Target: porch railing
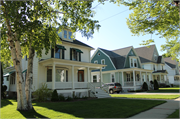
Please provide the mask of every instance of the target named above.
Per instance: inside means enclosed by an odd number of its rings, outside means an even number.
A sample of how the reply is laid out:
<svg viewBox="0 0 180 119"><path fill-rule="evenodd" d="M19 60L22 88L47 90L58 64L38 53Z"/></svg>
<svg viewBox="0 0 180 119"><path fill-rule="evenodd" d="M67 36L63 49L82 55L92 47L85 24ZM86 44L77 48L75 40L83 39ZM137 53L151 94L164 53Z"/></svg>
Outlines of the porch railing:
<svg viewBox="0 0 180 119"><path fill-rule="evenodd" d="M136 85L142 85L141 82L142 81L136 81L136 83L135 81Z"/></svg>
<svg viewBox="0 0 180 119"><path fill-rule="evenodd" d="M133 86L134 85L133 81L128 81L130 82L124 82L124 86Z"/></svg>
<svg viewBox="0 0 180 119"><path fill-rule="evenodd" d="M75 82L74 85L75 88L88 88L88 82Z"/></svg>
<svg viewBox="0 0 180 119"><path fill-rule="evenodd" d="M72 88L72 82L56 82L55 84L55 88L58 89L63 89Z"/></svg>
<svg viewBox="0 0 180 119"><path fill-rule="evenodd" d="M109 86L105 85L105 83L104 82L100 82L102 83L102 88L101 86L102 90L103 90L107 93L109 94Z"/></svg>
<svg viewBox="0 0 180 119"><path fill-rule="evenodd" d="M96 88L93 84L89 83L88 82L88 87L91 91L91 94L92 92L95 96L96 92Z"/></svg>

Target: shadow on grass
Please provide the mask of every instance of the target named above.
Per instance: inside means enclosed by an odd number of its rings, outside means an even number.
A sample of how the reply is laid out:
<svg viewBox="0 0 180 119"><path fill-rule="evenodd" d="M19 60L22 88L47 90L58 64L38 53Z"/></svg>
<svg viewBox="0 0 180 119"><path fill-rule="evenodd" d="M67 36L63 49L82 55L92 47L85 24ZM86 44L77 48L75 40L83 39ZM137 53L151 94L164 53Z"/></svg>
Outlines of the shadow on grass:
<svg viewBox="0 0 180 119"><path fill-rule="evenodd" d="M38 113L34 110L29 110L31 111L18 111L26 118L43 118L50 119Z"/></svg>
<svg viewBox="0 0 180 119"><path fill-rule="evenodd" d="M13 105L13 103L7 99L2 99L1 102L1 108L8 105Z"/></svg>

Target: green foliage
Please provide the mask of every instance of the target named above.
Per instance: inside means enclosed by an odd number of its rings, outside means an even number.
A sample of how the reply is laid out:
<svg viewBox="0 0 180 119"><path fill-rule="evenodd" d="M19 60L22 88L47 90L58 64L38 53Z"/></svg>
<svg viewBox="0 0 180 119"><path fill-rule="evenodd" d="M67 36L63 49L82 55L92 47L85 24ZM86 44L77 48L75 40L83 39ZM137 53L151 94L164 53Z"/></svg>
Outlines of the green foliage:
<svg viewBox="0 0 180 119"><path fill-rule="evenodd" d="M88 99L88 97L87 96L83 96L82 99Z"/></svg>
<svg viewBox="0 0 180 119"><path fill-rule="evenodd" d="M38 89L31 94L36 98L37 101L42 102L47 101L50 96L51 98L52 92L52 90L50 90L47 88L47 84L45 83L43 83L41 87L41 88Z"/></svg>
<svg viewBox="0 0 180 119"><path fill-rule="evenodd" d="M72 101L73 99L73 97L72 99L69 95L66 99L66 101Z"/></svg>
<svg viewBox="0 0 180 119"><path fill-rule="evenodd" d="M51 101L58 101L59 99L58 94L56 89L55 89L52 94Z"/></svg>
<svg viewBox="0 0 180 119"><path fill-rule="evenodd" d="M166 55L171 55L175 60L180 54L180 39L179 20L179 16L180 14L179 7L175 6L173 0L149 0L145 1L141 0L131 0L127 1L121 0L115 0L120 2L117 4L122 4L129 7L129 9L134 11L129 15L129 17L127 20L127 24L133 35L138 35L136 36L151 34L151 38L144 41L141 45L149 45L149 44L154 42L153 38L152 40L153 35L160 35L160 38L165 38L166 40L166 44L162 44L162 51L167 51Z"/></svg>
<svg viewBox="0 0 180 119"><path fill-rule="evenodd" d="M154 90L159 90L159 85L157 81L158 80L154 80Z"/></svg>
<svg viewBox="0 0 180 119"><path fill-rule="evenodd" d="M146 82L144 82L142 88L143 90L147 91L148 90L148 86Z"/></svg>
<svg viewBox="0 0 180 119"><path fill-rule="evenodd" d="M61 94L58 96L60 101L65 101L65 96L64 98L63 94Z"/></svg>

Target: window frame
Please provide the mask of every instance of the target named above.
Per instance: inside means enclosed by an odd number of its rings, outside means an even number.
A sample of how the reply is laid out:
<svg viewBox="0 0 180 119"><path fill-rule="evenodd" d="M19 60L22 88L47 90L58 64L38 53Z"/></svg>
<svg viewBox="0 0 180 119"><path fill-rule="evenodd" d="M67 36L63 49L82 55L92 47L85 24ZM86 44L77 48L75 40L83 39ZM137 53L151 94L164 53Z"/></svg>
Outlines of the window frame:
<svg viewBox="0 0 180 119"><path fill-rule="evenodd" d="M101 59L101 64L104 65L105 65L105 63L105 59ZM105 66L101 68L104 69L105 69L105 67ZM104 64L102 64L102 61L104 61Z"/></svg>
<svg viewBox="0 0 180 119"><path fill-rule="evenodd" d="M49 68L47 69L46 70L46 82L52 82L52 80L50 81L48 81L48 70L51 69L52 72L52 68ZM53 74L50 75L52 76ZM52 77L51 77L51 78L52 78Z"/></svg>
<svg viewBox="0 0 180 119"><path fill-rule="evenodd" d="M60 57L56 57L56 53L59 53L57 52L56 51L55 49L55 58L62 59L62 54L63 50L59 48L58 49L59 52L60 49L59 56Z"/></svg>
<svg viewBox="0 0 180 119"><path fill-rule="evenodd" d="M98 64L98 61L99 60L95 60L94 63L94 64ZM97 63L95 63L96 61Z"/></svg>
<svg viewBox="0 0 180 119"><path fill-rule="evenodd" d="M135 63L136 64L136 68L138 68L138 62L137 57L130 57L130 67L133 68L135 67Z"/></svg>

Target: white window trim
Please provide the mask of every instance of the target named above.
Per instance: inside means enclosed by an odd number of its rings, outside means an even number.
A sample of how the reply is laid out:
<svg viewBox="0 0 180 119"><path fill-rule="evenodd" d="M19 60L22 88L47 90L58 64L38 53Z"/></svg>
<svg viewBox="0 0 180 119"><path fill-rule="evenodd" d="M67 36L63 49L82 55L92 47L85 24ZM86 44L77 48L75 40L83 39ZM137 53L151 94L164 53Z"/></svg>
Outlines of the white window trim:
<svg viewBox="0 0 180 119"><path fill-rule="evenodd" d="M73 38L69 39L69 33L70 31L73 35L73 33L69 30L64 29L67 31L67 38L64 38L64 31L63 29L62 37L67 40L73 40L71 39Z"/></svg>
<svg viewBox="0 0 180 119"><path fill-rule="evenodd" d="M94 79L93 78L95 75L96 77L97 83L98 81L98 75L96 74L92 76L92 83Z"/></svg>
<svg viewBox="0 0 180 119"><path fill-rule="evenodd" d="M103 60L104 60L104 64L102 65L105 65L105 59L101 59L101 65ZM105 67L102 67L102 69L105 69Z"/></svg>
<svg viewBox="0 0 180 119"><path fill-rule="evenodd" d="M137 66L136 67L138 68L138 62L136 57L131 57L129 58L130 60L130 67L135 67L134 64L134 59L136 59L136 64ZM133 62L133 66L131 66L131 58Z"/></svg>
<svg viewBox="0 0 180 119"><path fill-rule="evenodd" d="M115 83L116 82L115 73L111 73L110 78L110 82ZM114 75L114 82L112 82L112 75Z"/></svg>
<svg viewBox="0 0 180 119"><path fill-rule="evenodd" d="M98 60L95 60L94 63L97 64L95 63L96 61L98 65Z"/></svg>

